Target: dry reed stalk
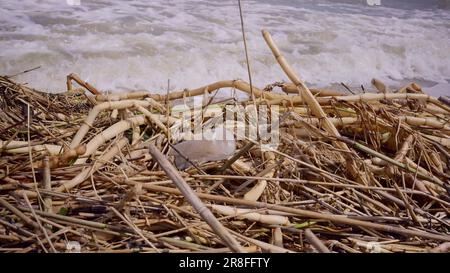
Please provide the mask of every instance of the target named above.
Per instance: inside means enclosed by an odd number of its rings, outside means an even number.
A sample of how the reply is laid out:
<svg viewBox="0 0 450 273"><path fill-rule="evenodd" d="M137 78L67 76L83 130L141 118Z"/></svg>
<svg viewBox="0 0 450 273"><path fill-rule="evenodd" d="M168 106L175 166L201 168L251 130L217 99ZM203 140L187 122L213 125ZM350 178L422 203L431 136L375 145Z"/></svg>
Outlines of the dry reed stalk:
<svg viewBox="0 0 450 273"><path fill-rule="evenodd" d="M135 105L136 109L143 113L149 120L150 122L154 124L158 127L166 134L168 133L168 130L166 126L160 120L158 116L153 114L149 111L143 107L139 105Z"/></svg>
<svg viewBox="0 0 450 273"><path fill-rule="evenodd" d="M357 114L353 109L349 108L326 105L325 105L321 108L329 115L335 115L339 117L340 118L353 117L357 117ZM298 114L302 116L306 116L310 118L310 111L308 107L292 106L281 104L283 105L279 105L279 108L280 112L284 113L289 112L293 112ZM273 104L272 102L268 102L269 105ZM261 103L259 103L263 105L265 104Z"/></svg>
<svg viewBox="0 0 450 273"><path fill-rule="evenodd" d="M307 240L311 243L318 252L323 253L330 253L330 251L311 230L309 228L305 230L305 236Z"/></svg>
<svg viewBox="0 0 450 273"><path fill-rule="evenodd" d="M311 88L310 90L314 95L323 97L332 96L342 96L345 94L343 93L338 91L326 89L319 89ZM298 91L296 85L292 83L285 83L281 85L283 92L287 93L298 94Z"/></svg>
<svg viewBox="0 0 450 273"><path fill-rule="evenodd" d="M49 167L52 169L59 167L63 167L68 165L71 161L82 155L86 152L86 148L85 145L79 145L79 146L72 150L66 150L61 154L57 156L51 156L49 159ZM43 162L39 162L35 164L38 169L39 168L44 167Z"/></svg>
<svg viewBox="0 0 450 273"><path fill-rule="evenodd" d="M254 172L253 167L251 163L240 159L237 159L231 166L231 168L236 172L242 175L249 174L254 174Z"/></svg>
<svg viewBox="0 0 450 273"><path fill-rule="evenodd" d="M285 73L289 78L296 86L299 94L309 107L314 115L322 120L324 129L331 135L336 137L340 137L340 134L334 125L329 121L327 116L316 99L308 88L304 83L294 72L283 56L274 42L269 32L263 30L262 33L264 38L266 42L270 48L277 61ZM364 175L359 172L353 159L346 154L344 155L349 162L348 167L350 172L353 177L357 177L360 182L366 185L368 184ZM334 145L338 148L343 150L347 152L351 152L345 143L341 142L335 142Z"/></svg>
<svg viewBox="0 0 450 273"><path fill-rule="evenodd" d="M151 247L157 251L155 252L159 252L159 250L155 247L153 243L151 243L143 233L137 227L118 211L113 207L111 207L111 210L123 221L133 229L136 233L138 235ZM154 238L152 235L151 238L155 241L157 241L157 238Z"/></svg>
<svg viewBox="0 0 450 273"><path fill-rule="evenodd" d="M40 228L38 224L32 220L18 209L11 204L6 200L4 198L0 197L0 204L7 209L17 216L20 219L27 225L33 228L34 229L38 229Z"/></svg>
<svg viewBox="0 0 450 273"><path fill-rule="evenodd" d="M450 131L450 126L446 122L442 122L437 120L433 118L426 118L414 117L407 116L403 117L398 117L398 121L403 121L410 125L415 126L428 126L433 128L440 129L447 131Z"/></svg>
<svg viewBox="0 0 450 273"><path fill-rule="evenodd" d="M47 230L43 227L39 219L36 214L36 213L31 204L26 194L23 194L23 197L30 210L38 225L40 230L42 230L43 234L44 234L45 238L49 244L52 252L54 253L58 253L57 252L50 238L49 237Z"/></svg>
<svg viewBox="0 0 450 273"><path fill-rule="evenodd" d="M431 135L424 135L425 138L432 140L448 148L450 148L450 138L446 137L439 137Z"/></svg>
<svg viewBox="0 0 450 273"><path fill-rule="evenodd" d="M84 137L92 126L95 120L99 113L103 111L116 109L119 110L134 107L135 105L139 105L145 107L147 107L151 104L147 101L127 100L123 101L105 102L97 105L91 110L81 126L72 140L69 147L70 149L74 149L80 144Z"/></svg>
<svg viewBox="0 0 450 273"><path fill-rule="evenodd" d="M294 72L281 53L270 35L267 31L263 30L262 34L266 42L270 48L277 61L280 65L283 70L289 78L295 85L299 94L303 98L310 108L313 114L319 118L324 120L324 126L327 131L331 134L335 136L339 136L338 132L331 122L329 122L327 117L325 113L316 100L309 89L303 82ZM345 149L341 143L338 147Z"/></svg>
<svg viewBox="0 0 450 273"><path fill-rule="evenodd" d="M9 228L12 232L13 231L19 235L22 235L28 237L35 237L35 234L29 231L22 228L17 225L12 224L0 218L0 224L2 224L5 228Z"/></svg>
<svg viewBox="0 0 450 273"><path fill-rule="evenodd" d="M70 223L81 226L96 229L101 230L105 232L110 232L115 235L120 236L122 232L133 233L135 232L125 227L117 225L111 225L87 220L79 219L58 214L52 213L36 210L35 213L41 216L51 218L55 220L61 221L65 223ZM22 207L18 207L23 211L27 212L31 212L30 208Z"/></svg>
<svg viewBox="0 0 450 273"><path fill-rule="evenodd" d="M137 126L145 124L146 120L145 121L145 116L135 116L118 122L103 131L90 140L86 145L86 152L81 156L87 157L95 153L99 147L114 137L127 130L132 128L133 126Z"/></svg>
<svg viewBox="0 0 450 273"><path fill-rule="evenodd" d="M271 253L296 253L293 251L291 251L287 249L273 245L254 239L243 235L239 233L232 230L230 230L230 232L243 241L246 242L253 244L259 247L265 251Z"/></svg>
<svg viewBox="0 0 450 273"><path fill-rule="evenodd" d="M128 144L128 140L126 138L122 138L109 150L105 154L101 156L96 160L94 164L84 169L73 178L55 189L56 192L61 192L68 191L73 188L82 183L91 176L93 172L97 171L100 168L106 163L110 161L114 156L118 154L123 147ZM31 198L37 198L37 193L33 191L25 190L18 190L14 192L20 196L24 194Z"/></svg>
<svg viewBox="0 0 450 273"><path fill-rule="evenodd" d="M43 187L46 191L47 190L51 191L51 174L49 162L49 158L45 157L43 161ZM46 196L48 197L44 197L43 201L44 205L44 210L47 212L51 212L53 211L52 206L52 200L51 196Z"/></svg>
<svg viewBox="0 0 450 273"><path fill-rule="evenodd" d="M94 164L89 168L87 168L81 172L71 180L62 184L58 188L54 190L58 192L68 191L74 187L85 181L92 173L96 171L106 163L108 162L124 148L128 143L128 139L124 138L120 138L115 145L113 145L111 149L101 156L97 158Z"/></svg>
<svg viewBox="0 0 450 273"><path fill-rule="evenodd" d="M239 80L231 80L227 81L221 81L210 84L196 89L190 90L186 90L175 92L169 93L168 95L150 94L147 95L157 101L161 101L181 99L184 97L188 97L202 95L206 92L211 93L219 89L226 88L234 88L249 94L251 94L251 89L249 84L243 81ZM254 95L258 98L263 96L268 99L283 98L287 98L288 96L272 93L266 92L253 86L253 91Z"/></svg>
<svg viewBox="0 0 450 273"><path fill-rule="evenodd" d="M356 184L348 184L332 182L328 182L307 180L298 179L282 178L273 178L265 177L262 172L252 176L225 175L197 175L199 174L192 175L192 177L200 179L210 180L221 179L249 180L253 181L256 180L262 180L283 182L290 183L295 183L307 185L314 185L333 186L337 188L348 188L372 190L395 191L394 189L386 188L375 186L367 186ZM414 191L408 190L404 192L416 194L424 194L419 191ZM269 170L279 165L275 164L271 166Z"/></svg>
<svg viewBox="0 0 450 273"><path fill-rule="evenodd" d="M449 112L435 105L427 104L424 110L425 112L430 114L433 115L447 115L448 113Z"/></svg>
<svg viewBox="0 0 450 273"><path fill-rule="evenodd" d="M362 94L345 96L319 97L315 98L320 105L331 105L334 101L341 102L375 102L383 100L408 99L421 101L433 103L433 105L427 105L427 109L436 113L443 114L447 114L450 112L450 108L443 104L437 99L429 95L425 94L416 94L404 93L406 94L396 93L377 94L373 93L366 93ZM293 105L298 105L304 103L302 96L297 95L283 98L274 98L266 102L271 105L278 105L282 104Z"/></svg>
<svg viewBox="0 0 450 273"><path fill-rule="evenodd" d="M0 140L0 150L13 154L25 154L29 153L30 148L28 146L28 142L24 141L4 141ZM46 144L35 144L37 145L32 144L30 149L34 152L42 152L46 153L50 155L56 155L60 154L61 151L62 153L62 147L58 145Z"/></svg>
<svg viewBox="0 0 450 273"><path fill-rule="evenodd" d="M378 93L384 93L382 94L389 93L386 86L383 82L379 80L374 78L371 82L373 86L377 89Z"/></svg>
<svg viewBox="0 0 450 273"><path fill-rule="evenodd" d="M85 88L93 94L95 95L99 95L102 93L99 91L94 87L88 83L83 81L79 76L73 73L67 76L67 91L71 91L72 90L72 86L71 81L73 80Z"/></svg>
<svg viewBox="0 0 450 273"><path fill-rule="evenodd" d="M247 209L243 209L235 208L227 206L219 205L211 205L211 208L215 211L221 214L249 220L271 225L290 225L289 219L287 217L276 215L270 215L253 212L253 210Z"/></svg>
<svg viewBox="0 0 450 273"><path fill-rule="evenodd" d="M440 108L450 114L450 107L443 104L437 99L429 95L425 94L408 94L410 93L404 94L395 93L383 94L376 94L366 93L357 95L327 98L317 98L318 102L322 104L327 104L331 102L331 100L343 101L348 102L356 102L361 101L366 102L383 100L402 99L412 99L429 102Z"/></svg>
<svg viewBox="0 0 450 273"><path fill-rule="evenodd" d="M261 180L270 180L274 179L270 177L265 177L268 173L272 172L272 170L278 166L277 164L273 164L266 167L265 169L258 173L253 177L248 177L248 180L243 183L236 188L234 192L235 194L238 193L256 180L260 179ZM229 177L229 178L236 179L236 178L239 179L237 176ZM258 177L257 179L253 179L254 177Z"/></svg>
<svg viewBox="0 0 450 273"><path fill-rule="evenodd" d="M422 92L422 90L420 86L418 84L414 83L409 83L411 84L408 84L398 90L397 93L415 93Z"/></svg>
<svg viewBox="0 0 450 273"><path fill-rule="evenodd" d="M283 247L283 236L282 229L279 227L277 227L273 229L272 236L272 244L279 247Z"/></svg>
<svg viewBox="0 0 450 273"><path fill-rule="evenodd" d="M433 163L439 171L439 172L444 173L444 165L441 161L441 160L437 152L431 151L430 154L430 158Z"/></svg>
<svg viewBox="0 0 450 273"><path fill-rule="evenodd" d="M229 253L231 252L229 248L213 248L215 249L202 250L195 252L197 251L191 252L194 253L201 253L205 254L210 253ZM260 251L260 249L256 246L250 246L246 247L243 247L247 254L248 253L259 253Z"/></svg>
<svg viewBox="0 0 450 273"><path fill-rule="evenodd" d="M328 118L331 123L335 126L337 127L341 127L347 125L353 124L358 122L358 118L354 117L343 117L341 118ZM304 127L303 123L293 120L288 120L281 123L281 126L289 126L300 127ZM322 121L318 118L304 118L302 121L315 126L321 125Z"/></svg>
<svg viewBox="0 0 450 273"><path fill-rule="evenodd" d="M256 201L260 198L267 186L267 180L259 180L248 192L244 194L244 199L247 200ZM264 157L267 159L265 163L266 168L269 166L273 166L275 163L275 156L273 152L264 152ZM271 178L274 176L275 172L274 168L272 168L263 176Z"/></svg>
<svg viewBox="0 0 450 273"><path fill-rule="evenodd" d="M406 157L414 140L414 136L413 135L409 135L403 142L401 147L395 156L393 160L400 162L404 162L405 158ZM390 174L394 174L394 167L391 165L387 165L389 166L385 166L385 168L386 172Z"/></svg>
<svg viewBox="0 0 450 273"><path fill-rule="evenodd" d="M236 252L244 252L244 250L239 244L226 230L222 225L214 216L211 212L201 201L196 194L183 179L178 172L164 156L154 145L150 144L149 149L150 153L154 159L158 162L160 166L172 180L175 184L180 190L180 191L191 204L199 214L211 227L214 231L224 242L229 248Z"/></svg>
<svg viewBox="0 0 450 273"><path fill-rule="evenodd" d="M342 141L346 142L356 148L373 156L375 156L385 161L412 173L416 173L416 170L413 169L409 166L407 164L401 163L385 155L375 151L359 143L343 137L338 138ZM423 179L433 182L440 186L444 187L444 183L441 180L434 176L430 177L424 174L418 172L418 176Z"/></svg>
<svg viewBox="0 0 450 273"><path fill-rule="evenodd" d="M95 96L95 100L99 102L111 101L130 100L138 100L142 99L146 97L150 94L148 91L134 91L132 92L116 94L103 94L97 95Z"/></svg>

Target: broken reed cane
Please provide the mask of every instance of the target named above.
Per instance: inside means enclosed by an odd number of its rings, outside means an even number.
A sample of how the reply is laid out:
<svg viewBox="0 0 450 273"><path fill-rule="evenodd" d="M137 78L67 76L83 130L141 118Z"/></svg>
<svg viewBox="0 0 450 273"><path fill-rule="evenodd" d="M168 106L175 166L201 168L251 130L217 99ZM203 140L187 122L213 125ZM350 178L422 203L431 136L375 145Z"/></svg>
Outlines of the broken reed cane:
<svg viewBox="0 0 450 273"><path fill-rule="evenodd" d="M87 82L83 81L79 76L73 73L71 73L71 74L67 76L67 87L68 91L71 91L72 89L72 85L71 81L73 80L85 88L93 94L95 95L99 95L103 94L94 87Z"/></svg>
<svg viewBox="0 0 450 273"><path fill-rule="evenodd" d="M319 104L315 99L312 93L299 77L294 73L292 69L283 56L274 42L269 32L263 29L262 33L266 42L270 48L274 56L281 67L285 73L289 78L295 85L300 96L302 96L314 115L319 118L323 120L324 124L324 129L329 133L334 136L341 136L333 124L328 120L326 114ZM349 150L345 144L341 142L336 142L336 146L342 149Z"/></svg>
<svg viewBox="0 0 450 273"><path fill-rule="evenodd" d="M49 158L47 155L43 160L43 178L42 183L45 190L47 190L51 191L52 190L51 185L51 176L50 169ZM45 196L43 200L44 206L44 210L47 212L52 212L52 200L51 196Z"/></svg>
<svg viewBox="0 0 450 273"><path fill-rule="evenodd" d="M306 238L313 246L319 253L331 253L331 252L316 235L315 235L309 228L305 230L305 236Z"/></svg>
<svg viewBox="0 0 450 273"><path fill-rule="evenodd" d="M157 147L150 143L149 147L149 151L152 157L159 165L164 171L167 175L175 184L183 195L199 214L208 224L212 229L224 242L232 251L240 253L245 253L245 250L241 247L237 241L224 227L215 217L209 209L205 206L197 195L181 176L175 168L158 149Z"/></svg>
<svg viewBox="0 0 450 273"><path fill-rule="evenodd" d="M262 30L262 34L266 42L270 48L274 56L284 72L288 77L295 85L297 89L299 94L309 107L314 115L318 118L323 120L323 126L325 130L331 135L336 137L340 137L340 134L332 122L328 119L326 114L314 96L302 80L297 76L284 57L273 40L269 32L265 30ZM348 166L350 171L351 175L356 178L361 178L357 180L364 184L368 184L364 176L360 174L353 159L346 154L345 156L350 161ZM338 141L332 143L338 148L351 153L351 151L345 143Z"/></svg>

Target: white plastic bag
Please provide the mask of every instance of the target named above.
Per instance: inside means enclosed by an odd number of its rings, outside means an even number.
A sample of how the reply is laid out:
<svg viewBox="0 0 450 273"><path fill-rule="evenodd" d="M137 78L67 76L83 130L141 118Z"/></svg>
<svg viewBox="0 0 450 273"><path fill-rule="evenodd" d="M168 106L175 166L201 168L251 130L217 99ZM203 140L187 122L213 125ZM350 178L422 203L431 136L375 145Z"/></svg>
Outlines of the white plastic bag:
<svg viewBox="0 0 450 273"><path fill-rule="evenodd" d="M235 153L236 147L234 136L230 131L225 129L222 125L216 128L204 131L201 140L186 140L174 145L175 150L171 149L171 153L175 158L175 164L179 170L183 170L191 166L190 161L196 164L200 164L212 161L217 161L226 159ZM186 157L189 161L185 159Z"/></svg>

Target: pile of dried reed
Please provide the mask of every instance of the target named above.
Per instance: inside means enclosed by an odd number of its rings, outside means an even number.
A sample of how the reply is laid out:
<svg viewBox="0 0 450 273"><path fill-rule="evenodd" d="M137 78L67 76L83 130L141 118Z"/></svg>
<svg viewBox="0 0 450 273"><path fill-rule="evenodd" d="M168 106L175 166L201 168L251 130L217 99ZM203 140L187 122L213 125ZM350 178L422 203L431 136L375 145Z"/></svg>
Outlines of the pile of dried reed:
<svg viewBox="0 0 450 273"><path fill-rule="evenodd" d="M103 94L73 74L68 77L68 92L59 94L46 94L16 83L9 77L0 77L0 252L6 252L231 252L448 252L450 247L449 219L450 203L450 106L422 92L421 87L414 83L392 92L380 81L374 80L373 84L378 92L348 95L334 90L310 90L291 69L266 31L262 33L280 65L293 83L275 83L262 90L238 80L217 82L201 88L159 95L149 92L136 92L112 95ZM180 122L169 113L174 101L209 94L225 86L250 94L253 99L244 102L226 101L220 104L277 105L280 111L280 143L276 149L261 149L262 142L249 139L237 141L238 150L232 157L221 161L198 163L183 171L176 170L169 155L170 146L177 141L169 129ZM204 110L201 122L206 123L214 115ZM275 85L282 87L286 94L270 92ZM82 87L73 90L71 81L75 81ZM96 96L85 94L86 89Z"/></svg>

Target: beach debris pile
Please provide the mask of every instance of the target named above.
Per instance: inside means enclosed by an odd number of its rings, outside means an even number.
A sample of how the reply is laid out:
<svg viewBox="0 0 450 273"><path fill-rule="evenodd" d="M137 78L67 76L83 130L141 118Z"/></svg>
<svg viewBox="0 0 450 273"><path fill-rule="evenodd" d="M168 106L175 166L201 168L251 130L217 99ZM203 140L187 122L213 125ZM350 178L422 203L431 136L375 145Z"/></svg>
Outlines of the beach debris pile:
<svg viewBox="0 0 450 273"><path fill-rule="evenodd" d="M289 65L267 31L263 35L276 60L292 82L279 82L260 88L240 80L221 81L203 87L164 94L147 91L113 94L102 92L73 74L68 76L66 93L53 94L37 91L6 76L0 77L0 252L168 252L172 253L195 252L215 253L228 252L448 252L450 248L450 106L443 100L429 96L415 82L394 91L375 78L372 92L309 89ZM174 116L171 109L177 104L187 105L187 111L199 120L202 128L215 123L228 106L264 107L269 112L277 110L278 142L270 146L263 140L237 136L235 128L226 128L226 133L235 137L229 141L207 140L187 140L175 130L193 121ZM213 97L220 88L229 88L248 94L248 100L225 99L219 102ZM202 96L209 99L198 108L190 108L189 98ZM249 114L242 114L242 124L251 123Z"/></svg>

